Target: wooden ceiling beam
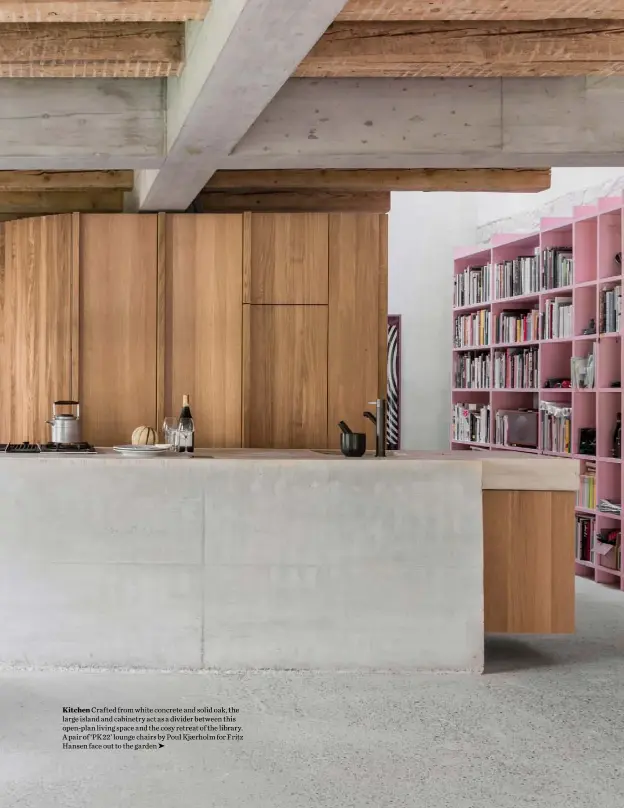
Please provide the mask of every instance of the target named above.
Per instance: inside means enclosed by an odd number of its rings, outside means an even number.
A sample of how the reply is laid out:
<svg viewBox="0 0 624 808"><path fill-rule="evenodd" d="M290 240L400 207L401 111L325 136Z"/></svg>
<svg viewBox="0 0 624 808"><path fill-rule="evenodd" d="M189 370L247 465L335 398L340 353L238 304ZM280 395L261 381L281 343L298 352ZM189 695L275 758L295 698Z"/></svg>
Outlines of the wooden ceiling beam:
<svg viewBox="0 0 624 808"><path fill-rule="evenodd" d="M481 20L533 20L556 19L624 19L624 0L540 0L350 0L337 19L341 21L355 22L360 21L396 21Z"/></svg>
<svg viewBox="0 0 624 808"><path fill-rule="evenodd" d="M180 22L203 19L207 14L210 4L209 0L0 0L0 23L51 23L120 22Z"/></svg>
<svg viewBox="0 0 624 808"><path fill-rule="evenodd" d="M151 77L177 75L182 68L184 24L167 23L112 23L90 24L59 23L49 24L0 24L0 76L21 78L30 77Z"/></svg>
<svg viewBox="0 0 624 808"><path fill-rule="evenodd" d="M361 170L311 170L261 170L253 171L221 170L216 173L204 189L204 193L219 192L258 194L274 192L303 191L308 193L317 192L373 193L384 191L438 191L519 192L523 193L538 192L551 188L551 169L404 169L395 170L383 169Z"/></svg>
<svg viewBox="0 0 624 808"><path fill-rule="evenodd" d="M193 207L194 212L229 213L238 213L250 211L280 213L305 212L363 212L386 213L390 210L391 196L389 191L360 192L317 190L291 190L289 191L270 191L265 193L227 192L220 192L201 193L194 202Z"/></svg>
<svg viewBox="0 0 624 808"><path fill-rule="evenodd" d="M123 212L123 204L124 192L120 190L106 190L108 191L52 192L44 191L0 193L0 214L41 215L74 212Z"/></svg>
<svg viewBox="0 0 624 808"><path fill-rule="evenodd" d="M624 75L624 24L613 21L550 20L538 22L489 22L334 23L299 66L295 76L300 77L349 77L356 78L393 77L547 77Z"/></svg>
<svg viewBox="0 0 624 808"><path fill-rule="evenodd" d="M122 191L131 191L133 187L134 171L128 171L110 170L108 171L0 171L0 193L48 192L95 191L117 190Z"/></svg>

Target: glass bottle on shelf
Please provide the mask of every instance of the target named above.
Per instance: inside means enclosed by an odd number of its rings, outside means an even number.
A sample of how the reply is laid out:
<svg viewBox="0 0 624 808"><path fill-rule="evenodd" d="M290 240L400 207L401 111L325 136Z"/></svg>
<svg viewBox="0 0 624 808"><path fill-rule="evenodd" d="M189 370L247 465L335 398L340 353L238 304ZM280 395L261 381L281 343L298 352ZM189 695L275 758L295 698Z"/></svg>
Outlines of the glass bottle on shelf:
<svg viewBox="0 0 624 808"><path fill-rule="evenodd" d="M619 411L616 416L616 423L613 435L612 457L616 458L621 458L621 430L622 426L621 421L621 414Z"/></svg>

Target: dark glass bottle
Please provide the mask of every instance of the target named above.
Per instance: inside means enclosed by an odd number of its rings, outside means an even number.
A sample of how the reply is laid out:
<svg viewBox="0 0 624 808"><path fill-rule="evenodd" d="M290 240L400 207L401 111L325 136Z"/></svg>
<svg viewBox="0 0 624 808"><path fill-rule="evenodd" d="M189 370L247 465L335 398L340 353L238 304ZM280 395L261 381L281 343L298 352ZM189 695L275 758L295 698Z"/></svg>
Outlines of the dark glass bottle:
<svg viewBox="0 0 624 808"><path fill-rule="evenodd" d="M194 431L190 433L182 433L185 437L180 436L180 441L178 447L178 451L192 453L194 452ZM192 419L192 415L189 402L189 395L184 393L182 407L179 418L181 422L183 419Z"/></svg>
<svg viewBox="0 0 624 808"><path fill-rule="evenodd" d="M612 453L614 458L621 458L621 433L622 429L621 418L621 414L619 411L616 416L616 423L613 435L613 442Z"/></svg>

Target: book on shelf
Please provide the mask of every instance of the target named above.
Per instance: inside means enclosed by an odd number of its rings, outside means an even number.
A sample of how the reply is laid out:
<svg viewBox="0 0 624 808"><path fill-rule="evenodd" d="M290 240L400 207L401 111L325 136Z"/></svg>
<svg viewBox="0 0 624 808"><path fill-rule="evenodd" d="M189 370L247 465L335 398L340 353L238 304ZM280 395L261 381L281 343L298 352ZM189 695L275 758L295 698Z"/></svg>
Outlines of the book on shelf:
<svg viewBox="0 0 624 808"><path fill-rule="evenodd" d="M502 310L495 319L494 338L494 343L520 343L539 339L539 327L540 315L538 309L521 309L516 310Z"/></svg>
<svg viewBox="0 0 624 808"><path fill-rule="evenodd" d="M454 307L460 307L489 302L490 298L491 278L491 264L480 267L470 267L454 277Z"/></svg>
<svg viewBox="0 0 624 808"><path fill-rule="evenodd" d="M576 515L576 522L575 540L576 546L575 555L577 560L594 563L594 545L595 523L595 517Z"/></svg>
<svg viewBox="0 0 624 808"><path fill-rule="evenodd" d="M453 408L452 427L453 440L457 442L486 443L490 442L490 404L462 403L456 403Z"/></svg>
<svg viewBox="0 0 624 808"><path fill-rule="evenodd" d="M579 488L577 494L577 507L592 510L596 510L596 465L595 461L586 461L585 466L584 473L580 475L579 484Z"/></svg>
<svg viewBox="0 0 624 808"><path fill-rule="evenodd" d="M489 352L485 353L476 353L458 354L456 357L454 387L468 389L489 389L491 385L491 357Z"/></svg>
<svg viewBox="0 0 624 808"><path fill-rule="evenodd" d="M542 314L542 339L559 339L572 337L573 333L572 296L562 296L546 300L544 310Z"/></svg>
<svg viewBox="0 0 624 808"><path fill-rule="evenodd" d="M504 388L517 389L538 387L538 347L518 348L494 351L494 388L500 389Z"/></svg>
<svg viewBox="0 0 624 808"><path fill-rule="evenodd" d="M520 256L514 259L497 264L495 268L495 298L500 299L540 292L539 249L538 247L532 255Z"/></svg>
<svg viewBox="0 0 624 808"><path fill-rule="evenodd" d="M573 285L573 273L574 265L572 249L569 247L563 248L559 247L544 249L541 254L541 289L548 290Z"/></svg>
<svg viewBox="0 0 624 808"><path fill-rule="evenodd" d="M557 453L571 453L571 406L549 401L541 401L540 405L542 433L542 450Z"/></svg>
<svg viewBox="0 0 624 808"><path fill-rule="evenodd" d="M491 313L488 309L481 309L473 312L457 316L454 321L454 344L456 348L478 346L490 344L490 335Z"/></svg>
<svg viewBox="0 0 624 808"><path fill-rule="evenodd" d="M621 285L619 284L611 288L601 289L599 299L599 323L600 333L616 333L620 332L621 324Z"/></svg>

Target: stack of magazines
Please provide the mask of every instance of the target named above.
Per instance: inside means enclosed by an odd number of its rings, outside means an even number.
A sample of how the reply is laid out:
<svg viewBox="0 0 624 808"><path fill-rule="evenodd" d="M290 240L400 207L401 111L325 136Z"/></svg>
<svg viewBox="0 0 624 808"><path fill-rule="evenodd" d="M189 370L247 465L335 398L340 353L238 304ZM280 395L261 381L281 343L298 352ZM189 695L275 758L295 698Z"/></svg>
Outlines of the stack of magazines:
<svg viewBox="0 0 624 808"><path fill-rule="evenodd" d="M611 498L613 499L601 499L599 504L597 510L604 513L610 513L616 515L621 515L621 503L619 500Z"/></svg>
<svg viewBox="0 0 624 808"><path fill-rule="evenodd" d="M571 357L571 383L573 388L582 389L593 389L595 386L595 354L596 344L594 341L591 353L586 357Z"/></svg>

